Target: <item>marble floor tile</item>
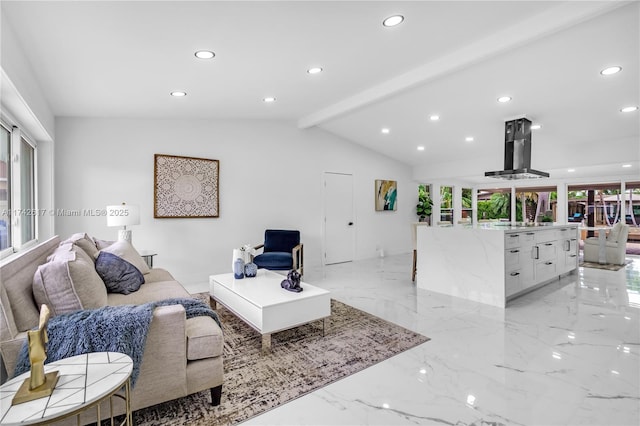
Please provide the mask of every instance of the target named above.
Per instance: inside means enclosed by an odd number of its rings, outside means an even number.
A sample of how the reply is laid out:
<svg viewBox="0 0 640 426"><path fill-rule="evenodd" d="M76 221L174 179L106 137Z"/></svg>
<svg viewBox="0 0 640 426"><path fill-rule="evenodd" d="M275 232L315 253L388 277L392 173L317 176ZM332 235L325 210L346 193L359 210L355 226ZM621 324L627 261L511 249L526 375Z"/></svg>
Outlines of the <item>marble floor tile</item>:
<svg viewBox="0 0 640 426"><path fill-rule="evenodd" d="M305 281L331 291L333 298L430 337L430 341L248 421L252 425L549 425L639 425L640 421L640 257L634 257L632 263L616 272L585 268L513 301L504 309L417 289L411 281L411 254L306 269Z"/></svg>

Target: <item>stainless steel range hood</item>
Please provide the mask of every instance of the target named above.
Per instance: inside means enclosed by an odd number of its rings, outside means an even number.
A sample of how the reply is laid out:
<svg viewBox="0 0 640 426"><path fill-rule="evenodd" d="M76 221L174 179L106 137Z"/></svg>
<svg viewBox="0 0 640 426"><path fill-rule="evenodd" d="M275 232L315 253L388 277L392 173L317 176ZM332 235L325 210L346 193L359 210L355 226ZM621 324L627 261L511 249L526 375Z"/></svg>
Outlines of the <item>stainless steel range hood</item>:
<svg viewBox="0 0 640 426"><path fill-rule="evenodd" d="M485 172L485 176L490 177L510 180L549 177L548 173L532 169L530 165L531 161L531 121L526 118L520 118L505 122L505 140L504 163L504 170Z"/></svg>

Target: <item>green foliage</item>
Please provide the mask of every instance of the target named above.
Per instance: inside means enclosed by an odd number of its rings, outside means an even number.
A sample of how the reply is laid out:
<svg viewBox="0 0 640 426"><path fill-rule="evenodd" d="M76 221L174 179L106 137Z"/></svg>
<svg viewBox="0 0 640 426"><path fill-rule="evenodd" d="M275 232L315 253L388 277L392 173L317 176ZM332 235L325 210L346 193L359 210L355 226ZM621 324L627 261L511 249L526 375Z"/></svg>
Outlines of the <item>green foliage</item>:
<svg viewBox="0 0 640 426"><path fill-rule="evenodd" d="M462 208L472 208L472 190L469 188L463 188L462 191Z"/></svg>
<svg viewBox="0 0 640 426"><path fill-rule="evenodd" d="M553 218L550 216L549 216L546 215L541 218L541 222L553 222Z"/></svg>
<svg viewBox="0 0 640 426"><path fill-rule="evenodd" d="M418 203L416 207L416 213L420 218L424 218L432 214L432 208L433 202L429 195L427 191L426 185L421 184L418 188Z"/></svg>
<svg viewBox="0 0 640 426"><path fill-rule="evenodd" d="M448 209L452 208L452 187L447 186L445 187L441 187L441 208L444 209Z"/></svg>
<svg viewBox="0 0 640 426"><path fill-rule="evenodd" d="M510 218L510 195L502 193L495 193L491 195L490 201L491 203L492 212L496 218Z"/></svg>

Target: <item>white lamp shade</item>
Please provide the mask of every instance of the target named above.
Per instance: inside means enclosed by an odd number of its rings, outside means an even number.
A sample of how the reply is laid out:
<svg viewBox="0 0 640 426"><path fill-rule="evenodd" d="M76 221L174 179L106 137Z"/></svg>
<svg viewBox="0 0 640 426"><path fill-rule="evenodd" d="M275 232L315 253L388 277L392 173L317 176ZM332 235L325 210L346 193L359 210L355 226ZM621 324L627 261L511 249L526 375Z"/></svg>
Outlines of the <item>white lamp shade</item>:
<svg viewBox="0 0 640 426"><path fill-rule="evenodd" d="M119 205L110 205L106 207L107 211L107 226L112 227L116 227L134 225L138 225L140 222L140 216L139 207L135 205L130 205L123 204Z"/></svg>

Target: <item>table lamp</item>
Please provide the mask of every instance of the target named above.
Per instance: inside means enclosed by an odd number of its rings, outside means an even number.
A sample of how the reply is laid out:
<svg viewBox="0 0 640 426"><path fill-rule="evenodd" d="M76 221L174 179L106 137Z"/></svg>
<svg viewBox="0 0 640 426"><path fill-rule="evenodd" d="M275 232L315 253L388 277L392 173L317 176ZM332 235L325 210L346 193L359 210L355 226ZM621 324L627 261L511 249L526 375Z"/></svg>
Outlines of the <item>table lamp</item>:
<svg viewBox="0 0 640 426"><path fill-rule="evenodd" d="M120 205L110 205L106 207L107 211L107 226L112 227L122 227L124 228L118 231L118 241L123 240L132 243L132 235L131 230L126 229L127 226L136 225L140 224L140 218L139 207L134 205L127 205L123 203Z"/></svg>

